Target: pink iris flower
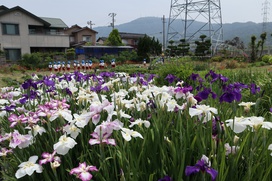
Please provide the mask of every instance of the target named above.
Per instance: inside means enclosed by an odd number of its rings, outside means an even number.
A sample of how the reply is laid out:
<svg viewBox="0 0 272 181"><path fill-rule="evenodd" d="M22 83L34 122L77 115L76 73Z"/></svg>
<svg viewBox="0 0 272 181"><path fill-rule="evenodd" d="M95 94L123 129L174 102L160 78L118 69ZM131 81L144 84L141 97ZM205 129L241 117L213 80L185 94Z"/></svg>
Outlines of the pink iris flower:
<svg viewBox="0 0 272 181"><path fill-rule="evenodd" d="M70 174L74 174L75 175L80 179L83 181L89 181L91 180L93 176L92 175L89 171L98 171L98 169L94 166L92 166L86 165L86 162L82 162L84 163L79 163L79 166L75 168L71 169Z"/></svg>
<svg viewBox="0 0 272 181"><path fill-rule="evenodd" d="M39 160L39 164L41 165L44 164L51 162L55 161L54 160L54 157L56 153L56 151L55 151L51 154L46 152L42 153L42 157L45 159Z"/></svg>

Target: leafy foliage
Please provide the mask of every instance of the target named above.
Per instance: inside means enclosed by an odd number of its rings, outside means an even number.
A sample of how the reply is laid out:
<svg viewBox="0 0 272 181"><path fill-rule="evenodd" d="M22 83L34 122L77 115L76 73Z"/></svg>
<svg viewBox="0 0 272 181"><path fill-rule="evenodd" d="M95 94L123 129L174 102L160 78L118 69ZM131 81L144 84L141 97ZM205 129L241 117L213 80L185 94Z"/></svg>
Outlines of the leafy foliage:
<svg viewBox="0 0 272 181"><path fill-rule="evenodd" d="M121 37L120 37L118 29L113 29L111 33L110 33L108 38L106 39L105 44L105 45L114 46L120 46L124 45L122 43Z"/></svg>
<svg viewBox="0 0 272 181"><path fill-rule="evenodd" d="M165 78L170 74L175 76L182 81L187 82L187 81L189 77L192 73L193 71L192 67L188 65L183 63L182 60L175 60L177 61L167 62L159 66L158 67L156 71L155 71L158 76L158 77L156 80L156 82L160 85L168 85L169 83Z"/></svg>
<svg viewBox="0 0 272 181"><path fill-rule="evenodd" d="M210 50L211 44L211 40L206 40L204 39L208 36L204 35L202 35L198 38L200 38L200 41L195 41L196 46L197 44L195 51L195 55L198 56L203 56L208 55L212 52Z"/></svg>
<svg viewBox="0 0 272 181"><path fill-rule="evenodd" d="M21 65L29 69L34 70L35 68L39 68L43 66L43 62L42 57L40 53L36 53L28 54L29 53L22 55L22 60L20 61L20 65Z"/></svg>
<svg viewBox="0 0 272 181"><path fill-rule="evenodd" d="M158 40L155 40L155 38L150 38L149 36L145 35L144 37L139 39L138 45L138 49L137 53L140 60L147 59L149 59L149 55L158 55L162 53L162 46Z"/></svg>

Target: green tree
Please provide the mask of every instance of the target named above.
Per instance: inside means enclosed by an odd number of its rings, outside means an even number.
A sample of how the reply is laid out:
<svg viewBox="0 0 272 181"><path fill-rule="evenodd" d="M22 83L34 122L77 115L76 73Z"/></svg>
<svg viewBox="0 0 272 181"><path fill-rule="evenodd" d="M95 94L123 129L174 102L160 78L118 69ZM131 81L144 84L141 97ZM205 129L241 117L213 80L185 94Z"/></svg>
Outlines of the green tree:
<svg viewBox="0 0 272 181"><path fill-rule="evenodd" d="M259 58L260 57L262 57L264 46L264 44L266 40L266 34L267 36L266 32L265 32L261 34L260 37L261 38L260 43L261 49Z"/></svg>
<svg viewBox="0 0 272 181"><path fill-rule="evenodd" d="M73 48L69 48L71 49L67 49L66 52L66 58L69 60L74 60L75 58L76 53L75 55L75 49Z"/></svg>
<svg viewBox="0 0 272 181"><path fill-rule="evenodd" d="M123 44L122 45L122 40L119 34L119 31L117 29L113 29L111 33L110 32L109 36L105 42L105 45L114 46L122 46Z"/></svg>
<svg viewBox="0 0 272 181"><path fill-rule="evenodd" d="M177 54L177 47L178 46L174 45L174 41L172 40L171 40L167 43L171 44L167 46L167 48L166 53L170 56L176 56Z"/></svg>
<svg viewBox="0 0 272 181"><path fill-rule="evenodd" d="M236 47L238 49L244 50L244 42L239 39L241 38L238 37L236 37L231 40L226 40L225 43L226 44Z"/></svg>
<svg viewBox="0 0 272 181"><path fill-rule="evenodd" d="M138 45L138 49L137 53L140 60L145 59L143 58L149 59L149 55L151 54L153 55L157 55L161 54L162 50L162 46L157 39L157 42L154 37L152 38L148 37L150 36L145 35L145 36L139 39Z"/></svg>
<svg viewBox="0 0 272 181"><path fill-rule="evenodd" d="M257 55L256 54L257 50L256 43L256 38L257 40L256 36L252 35L254 36L251 36L251 41L250 45L251 49L251 60L253 63L256 59Z"/></svg>
<svg viewBox="0 0 272 181"><path fill-rule="evenodd" d="M195 51L195 55L198 56L202 56L202 57L206 55L209 55L211 53L210 49L211 45L211 41L210 40L206 40L204 39L208 36L204 35L200 35L200 37L199 37L201 41L195 41L196 46L197 44Z"/></svg>
<svg viewBox="0 0 272 181"><path fill-rule="evenodd" d="M182 53L182 56L188 55L189 54L190 44L186 42L186 40L185 39L181 39L180 42L182 42L178 45L180 52L181 55Z"/></svg>

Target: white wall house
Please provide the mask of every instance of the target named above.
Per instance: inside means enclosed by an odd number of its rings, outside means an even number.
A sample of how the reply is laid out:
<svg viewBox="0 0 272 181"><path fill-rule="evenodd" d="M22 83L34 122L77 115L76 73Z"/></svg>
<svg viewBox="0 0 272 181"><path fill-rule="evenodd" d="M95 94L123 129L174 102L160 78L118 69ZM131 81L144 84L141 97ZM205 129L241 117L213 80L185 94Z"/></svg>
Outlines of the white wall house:
<svg viewBox="0 0 272 181"><path fill-rule="evenodd" d="M4 6L0 6L0 50L4 51L7 60L15 61L20 59L23 54L37 52L64 52L66 48L69 48L69 35L64 34L64 30L67 26L61 19L55 18L46 18L38 17L35 15L18 6L12 8L8 8Z"/></svg>

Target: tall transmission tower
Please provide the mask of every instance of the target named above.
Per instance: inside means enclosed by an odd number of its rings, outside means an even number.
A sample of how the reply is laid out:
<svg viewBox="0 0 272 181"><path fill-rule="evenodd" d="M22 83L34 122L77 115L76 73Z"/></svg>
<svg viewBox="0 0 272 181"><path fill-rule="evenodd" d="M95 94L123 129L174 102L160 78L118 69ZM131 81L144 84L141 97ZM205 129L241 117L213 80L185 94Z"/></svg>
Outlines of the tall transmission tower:
<svg viewBox="0 0 272 181"><path fill-rule="evenodd" d="M181 39L185 39L186 42L191 43L199 39L200 35L205 35L208 37L205 39L210 39L212 44L212 53L215 53L220 44L222 43L223 39L222 16L221 15L221 5L220 0L171 0L170 12L168 24L167 43L171 40L178 43Z"/></svg>
<svg viewBox="0 0 272 181"><path fill-rule="evenodd" d="M264 0L266 1L263 3L263 10L262 8L263 12L262 14L263 16L263 28L262 26L263 30L261 31L266 32L267 31L267 27L268 17L268 11L269 7L268 7L270 3L269 4L268 0Z"/></svg>

